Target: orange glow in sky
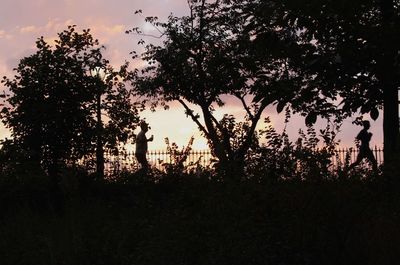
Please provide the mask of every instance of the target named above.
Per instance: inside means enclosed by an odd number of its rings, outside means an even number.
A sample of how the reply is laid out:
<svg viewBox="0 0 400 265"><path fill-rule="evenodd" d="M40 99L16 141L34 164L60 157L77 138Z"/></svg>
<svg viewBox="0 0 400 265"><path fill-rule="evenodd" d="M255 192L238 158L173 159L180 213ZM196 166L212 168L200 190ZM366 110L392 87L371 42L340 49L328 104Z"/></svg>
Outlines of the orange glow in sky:
<svg viewBox="0 0 400 265"><path fill-rule="evenodd" d="M69 25L77 24L79 30L90 28L93 35L107 48L103 55L115 66L121 65L125 60L130 60L129 52L136 50L139 54L142 50L136 44L141 37L125 34L125 30L135 27L141 27L146 30L148 34L159 34L154 28L145 26L143 17L134 14L135 10L142 9L144 15L157 16L161 19L165 19L171 12L178 16L188 14L187 0L121 0L117 1L101 0L37 0L33 1L19 0L2 0L0 12L0 76L13 77L12 70L23 57L34 53L36 39L43 35L46 40L51 41L63 30ZM151 128L147 135L154 134L154 140L149 146L150 150L165 149L164 137L167 137L181 147L187 144L191 136L195 137L193 149L207 149L206 141L201 135L193 121L185 116L183 108L176 104L171 104L171 108L167 110L160 110L156 112L145 111L141 116L150 124ZM349 120L344 123L340 137L344 146L351 146L356 135L361 128L354 125ZM283 117L276 114L275 107L271 106L267 110L261 120L259 128L263 127L261 123L266 116L271 116L271 120L279 133L283 130ZM381 118L372 123L371 131L374 135L372 139L371 145L382 145L382 122ZM288 128L289 134L292 138L296 138L298 129L304 126L304 118L294 117ZM220 118L224 113L239 114L239 120L242 115L237 104L233 102L228 102L227 106L216 114ZM0 140L11 135L0 123ZM323 127L323 121L319 126Z"/></svg>

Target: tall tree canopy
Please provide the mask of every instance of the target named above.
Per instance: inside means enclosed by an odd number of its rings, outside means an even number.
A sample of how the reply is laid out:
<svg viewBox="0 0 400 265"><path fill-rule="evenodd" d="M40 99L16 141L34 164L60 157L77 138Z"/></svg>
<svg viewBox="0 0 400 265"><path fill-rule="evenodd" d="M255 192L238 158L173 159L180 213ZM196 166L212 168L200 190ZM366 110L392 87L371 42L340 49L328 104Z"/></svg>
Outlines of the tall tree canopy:
<svg viewBox="0 0 400 265"><path fill-rule="evenodd" d="M372 119L376 120L379 114L379 109L383 109L385 164L390 165L393 159L400 157L399 102L398 93L400 82L399 54L400 50L400 19L399 1L386 0L378 1L371 0L369 1L309 1L300 5L292 1L288 1L289 21L301 30L304 38L315 44L316 50L309 58L307 71L314 75L314 80L318 80L319 86L318 91L334 99L338 96L341 102L338 109L349 115L358 111L362 114L369 113Z"/></svg>
<svg viewBox="0 0 400 265"><path fill-rule="evenodd" d="M232 172L243 170L246 154L255 140L255 130L263 112L268 105L274 103L283 93L278 89L287 86L297 77L291 74L287 67L287 54L279 48L289 46L296 41L296 33L289 30L281 30L272 25L266 28L273 43L267 51L260 50L254 43L254 35L246 29L247 25L247 18L238 16L231 16L230 10L231 6L226 3L222 4L218 1L203 1L189 1L190 15L182 17L175 17L171 15L167 22L159 22L156 18L150 17L146 20L160 28L163 33L164 41L161 46L148 44L142 58L148 62L148 66L139 72L135 81L138 95L145 95L156 100L167 101L177 101L185 108L186 112L198 126L200 130L208 140L210 148L224 170ZM215 110L224 104L223 98L224 94L236 99L242 104L243 110L246 114L246 122L236 123L233 115L225 115L221 121L215 117ZM253 100L256 93L261 87L267 90L270 96L261 100ZM201 109L201 114L193 112L193 104ZM133 32L141 34L136 28Z"/></svg>
<svg viewBox="0 0 400 265"><path fill-rule="evenodd" d="M16 74L13 78L4 77L2 82L9 91L1 117L6 126L10 128L14 142L28 154L29 160L35 161L37 166L45 169L51 174L55 176L60 164L79 159L86 155L92 154L97 147L95 144L100 132L105 146L116 147L120 141L126 142L132 135L138 119L136 106L131 100L130 92L124 82L129 73L125 64L119 71L114 71L110 66L107 60L102 59L102 48L97 40L92 37L89 30L85 30L81 33L76 32L75 26L69 26L68 29L58 34L58 38L53 47L42 37L37 40L36 45L37 51L33 54L22 59L15 70ZM91 75L89 71L95 67L100 67L106 70L108 74L105 80L99 80ZM100 105L102 114L109 117L103 120L96 119L97 109ZM100 97L101 105L96 103ZM99 131L99 122L102 123Z"/></svg>
<svg viewBox="0 0 400 265"><path fill-rule="evenodd" d="M389 164L393 158L400 157L399 113L398 109L399 105L398 93L400 80L399 76L400 32L399 8L400 2L391 0L347 1L297 1L293 0L275 1L226 1L231 4L230 12L235 16L247 18L247 28L255 34L254 40L260 39L264 41L254 42L262 50L268 50L270 41L268 25L271 25L271 17L275 17L275 26L282 30L289 29L296 32L297 43L289 48L289 69L299 77L294 85L286 95L286 99L282 98L277 106L282 106L287 101L292 109L307 116L305 121L311 124L316 121L317 116L329 116L334 115L340 119L355 113L369 114L372 119L376 120L379 114L379 110L383 108L384 124L383 128L384 134L385 164ZM259 91L259 99L270 98L269 90L262 87ZM273 15L269 14L272 9Z"/></svg>
<svg viewBox="0 0 400 265"><path fill-rule="evenodd" d="M386 163L399 155L399 117L398 112L399 62L399 1L388 0L350 1L300 1L294 0L274 1L241 1L237 0L213 1L189 1L190 15L178 18L171 15L166 23L158 22L155 17L146 19L163 30L164 42L162 46L148 45L143 57L149 64L137 80L139 94L157 97L161 95L164 101L176 100L180 102L207 138L214 153L222 161L240 161L249 146L253 137L255 127L265 107L270 104L277 104L278 113L287 107L306 116L305 122L311 126L319 117L337 117L338 121L355 113L369 113L372 119L376 120L383 107L385 157ZM231 145L232 136L224 126L224 120L218 122L213 115L215 107L223 104L220 96L226 94L238 98L242 103L248 119L245 137L240 145L235 148ZM194 113L187 103L198 105L201 109L204 123L200 123L200 116Z"/></svg>

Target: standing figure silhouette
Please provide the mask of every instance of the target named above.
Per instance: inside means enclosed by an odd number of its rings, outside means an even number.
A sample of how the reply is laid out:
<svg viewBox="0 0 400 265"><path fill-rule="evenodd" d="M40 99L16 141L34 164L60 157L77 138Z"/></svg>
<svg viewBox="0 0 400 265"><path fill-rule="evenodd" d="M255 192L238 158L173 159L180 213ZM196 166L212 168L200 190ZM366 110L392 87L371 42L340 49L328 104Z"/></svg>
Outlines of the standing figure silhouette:
<svg viewBox="0 0 400 265"><path fill-rule="evenodd" d="M356 138L357 140L361 142L359 152L357 158L355 162L351 164L349 168L351 169L355 166L359 164L364 158L367 158L372 164L374 172L375 171L377 171L377 162L374 156L372 151L369 146L369 143L373 134L371 132L367 132L370 127L370 122L366 120L362 122L364 128L360 131Z"/></svg>
<svg viewBox="0 0 400 265"><path fill-rule="evenodd" d="M141 130L139 133L136 138L136 150L135 155L138 162L140 163L141 167L141 171L145 174L147 174L148 168L148 162L146 156L148 149L148 143L149 141L153 141L153 135L149 138L146 137L146 132L147 132L149 128L148 124L144 121L141 121L140 126Z"/></svg>

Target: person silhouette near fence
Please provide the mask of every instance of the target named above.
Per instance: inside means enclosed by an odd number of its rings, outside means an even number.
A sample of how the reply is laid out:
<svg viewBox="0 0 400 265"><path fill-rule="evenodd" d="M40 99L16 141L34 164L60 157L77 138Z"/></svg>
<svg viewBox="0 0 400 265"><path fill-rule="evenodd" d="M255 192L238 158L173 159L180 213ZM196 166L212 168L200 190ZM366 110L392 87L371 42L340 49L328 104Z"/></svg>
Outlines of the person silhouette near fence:
<svg viewBox="0 0 400 265"><path fill-rule="evenodd" d="M153 135L149 138L146 137L146 133L149 129L148 125L145 121L141 121L140 126L141 130L138 134L136 138L136 148L135 155L137 160L141 166L141 171L145 174L147 174L148 168L149 167L148 162L146 156L148 149L148 142L153 141Z"/></svg>
<svg viewBox="0 0 400 265"><path fill-rule="evenodd" d="M372 164L374 172L375 171L377 171L377 162L372 151L369 146L369 143L373 134L369 132L368 131L370 127L370 122L366 120L362 122L364 128L360 131L356 138L356 140L360 141L360 146L356 161L350 165L349 169L353 168L357 165L365 158L369 160Z"/></svg>

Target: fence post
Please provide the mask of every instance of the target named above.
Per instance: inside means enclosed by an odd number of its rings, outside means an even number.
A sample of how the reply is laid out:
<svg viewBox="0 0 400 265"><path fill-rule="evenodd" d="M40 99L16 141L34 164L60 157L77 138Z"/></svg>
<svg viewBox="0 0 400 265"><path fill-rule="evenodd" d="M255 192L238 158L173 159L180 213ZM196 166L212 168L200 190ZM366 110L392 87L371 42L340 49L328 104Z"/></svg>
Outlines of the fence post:
<svg viewBox="0 0 400 265"><path fill-rule="evenodd" d="M114 155L110 153L106 153L105 173L111 173L111 171L118 171L124 168L128 170L133 170L136 168L137 164L134 151L129 151ZM357 148L350 148L340 147L335 150L335 154L331 158L333 166L337 167L341 162L342 166L346 161L347 155L350 160L350 163L354 162L359 151ZM150 150L147 154L150 163L158 169L162 170L161 160L165 163L172 163L171 158L169 153L165 150ZM203 166L208 166L212 157L212 154L210 150L191 150L187 158L187 162L184 164L199 162ZM378 165L383 163L383 149L375 145L372 151L377 161ZM78 162L83 165L90 161L90 157L89 159Z"/></svg>

